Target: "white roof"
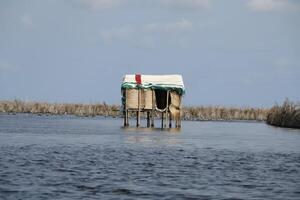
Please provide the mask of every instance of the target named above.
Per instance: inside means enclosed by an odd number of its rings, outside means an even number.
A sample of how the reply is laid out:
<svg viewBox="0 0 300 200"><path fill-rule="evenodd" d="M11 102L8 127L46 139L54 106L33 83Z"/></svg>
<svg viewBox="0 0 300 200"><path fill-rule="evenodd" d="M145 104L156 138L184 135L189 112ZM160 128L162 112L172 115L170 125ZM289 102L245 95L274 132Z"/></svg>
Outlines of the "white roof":
<svg viewBox="0 0 300 200"><path fill-rule="evenodd" d="M141 82L142 84L165 85L177 85L183 87L184 87L183 79L181 75L141 75ZM136 83L135 76L135 75L130 74L132 75L126 75L124 76L123 83Z"/></svg>

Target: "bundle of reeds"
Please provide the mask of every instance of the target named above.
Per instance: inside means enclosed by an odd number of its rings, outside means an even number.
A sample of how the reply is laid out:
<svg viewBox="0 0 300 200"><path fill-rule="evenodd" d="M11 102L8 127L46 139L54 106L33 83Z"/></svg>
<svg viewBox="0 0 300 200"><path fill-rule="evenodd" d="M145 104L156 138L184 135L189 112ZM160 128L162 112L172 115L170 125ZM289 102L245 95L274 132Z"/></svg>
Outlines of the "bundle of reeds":
<svg viewBox="0 0 300 200"><path fill-rule="evenodd" d="M300 103L294 103L286 99L283 104L282 106L276 105L271 108L267 116L266 122L271 125L283 127L294 128L300 128Z"/></svg>

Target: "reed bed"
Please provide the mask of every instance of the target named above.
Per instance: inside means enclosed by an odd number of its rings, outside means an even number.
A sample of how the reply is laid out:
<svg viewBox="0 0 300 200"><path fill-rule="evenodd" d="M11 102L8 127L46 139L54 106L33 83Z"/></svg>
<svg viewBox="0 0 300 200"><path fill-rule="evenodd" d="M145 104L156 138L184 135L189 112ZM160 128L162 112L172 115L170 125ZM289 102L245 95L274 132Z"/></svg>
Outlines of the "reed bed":
<svg viewBox="0 0 300 200"><path fill-rule="evenodd" d="M117 117L119 114L119 106L115 105L107 105L106 103L96 104L86 104L54 103L53 104L49 103L27 102L18 100L12 101L0 101L0 113L22 113L41 114L60 115L64 115L89 116L108 116Z"/></svg>
<svg viewBox="0 0 300 200"><path fill-rule="evenodd" d="M247 120L264 121L268 112L268 109L256 108L240 108L230 107L212 106L208 106L206 107L202 106L198 106L196 107L185 107L183 110L183 119L186 120L223 120L228 121L243 120Z"/></svg>
<svg viewBox="0 0 300 200"><path fill-rule="evenodd" d="M266 122L271 125L282 127L295 128L300 128L300 103L294 103L286 99L282 106L276 105L271 108L267 116Z"/></svg>
<svg viewBox="0 0 300 200"><path fill-rule="evenodd" d="M0 101L0 113L27 113L38 114L61 115L92 116L102 116L121 117L123 112L120 112L121 107L118 105L109 105L105 103L93 104L86 104L54 103L48 103L28 102L17 100L11 101ZM182 116L183 120L195 120L199 121L206 120L223 120L227 121L240 120L252 120L261 121L265 120L268 113L268 109L252 108L229 108L218 106L200 106L194 107L190 106L182 108ZM136 115L133 113L130 115L134 117ZM158 112L156 116L159 116Z"/></svg>

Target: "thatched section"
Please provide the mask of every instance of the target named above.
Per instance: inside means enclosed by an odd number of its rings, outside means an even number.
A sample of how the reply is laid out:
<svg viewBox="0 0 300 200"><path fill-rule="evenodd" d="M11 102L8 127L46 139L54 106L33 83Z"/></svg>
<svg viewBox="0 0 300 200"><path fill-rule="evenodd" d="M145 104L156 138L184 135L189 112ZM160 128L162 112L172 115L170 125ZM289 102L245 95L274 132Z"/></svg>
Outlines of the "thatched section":
<svg viewBox="0 0 300 200"><path fill-rule="evenodd" d="M143 109L152 109L153 105L153 103L155 100L155 96L152 95L152 90L148 89L141 89L140 92L141 97L140 98L140 108ZM137 89L127 89L129 90L125 90L126 102L126 107L129 109L137 109L139 101L138 100L139 90Z"/></svg>

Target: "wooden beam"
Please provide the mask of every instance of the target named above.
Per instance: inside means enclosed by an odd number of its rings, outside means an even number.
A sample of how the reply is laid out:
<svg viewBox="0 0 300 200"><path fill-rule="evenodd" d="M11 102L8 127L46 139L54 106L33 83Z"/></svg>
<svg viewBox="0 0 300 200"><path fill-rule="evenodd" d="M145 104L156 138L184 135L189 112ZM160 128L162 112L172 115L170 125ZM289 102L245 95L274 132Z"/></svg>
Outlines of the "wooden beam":
<svg viewBox="0 0 300 200"><path fill-rule="evenodd" d="M136 126L139 127L140 125L140 107L141 99L140 101L141 97L140 98L141 94L141 91L142 90L138 89L138 105L137 118L137 122Z"/></svg>
<svg viewBox="0 0 300 200"><path fill-rule="evenodd" d="M169 128L172 128L172 116L170 112L169 113Z"/></svg>
<svg viewBox="0 0 300 200"><path fill-rule="evenodd" d="M166 111L165 116L165 122L164 127L166 127L167 122L168 118L168 114L169 108L168 103L169 105L169 90L167 91L166 104L166 109L165 113Z"/></svg>
<svg viewBox="0 0 300 200"><path fill-rule="evenodd" d="M179 108L178 121L178 128L181 128L181 106L182 96L178 97L180 98L180 104Z"/></svg>
<svg viewBox="0 0 300 200"><path fill-rule="evenodd" d="M126 105L126 90L121 91L123 92L123 98L125 99L123 111L124 123L124 127L127 126L127 114L126 110L127 112Z"/></svg>
<svg viewBox="0 0 300 200"><path fill-rule="evenodd" d="M124 124L124 128L126 125L126 110L124 108L123 112Z"/></svg>
<svg viewBox="0 0 300 200"><path fill-rule="evenodd" d="M150 111L147 111L147 127L150 127Z"/></svg>
<svg viewBox="0 0 300 200"><path fill-rule="evenodd" d="M155 96L155 92L152 88L152 104L151 119L151 127L154 127L154 121L155 107L155 100L154 96L155 98L154 94Z"/></svg>
<svg viewBox="0 0 300 200"><path fill-rule="evenodd" d="M129 111L130 110L126 109L126 126L129 126Z"/></svg>
<svg viewBox="0 0 300 200"><path fill-rule="evenodd" d="M161 112L161 128L165 127L164 126L164 112Z"/></svg>

